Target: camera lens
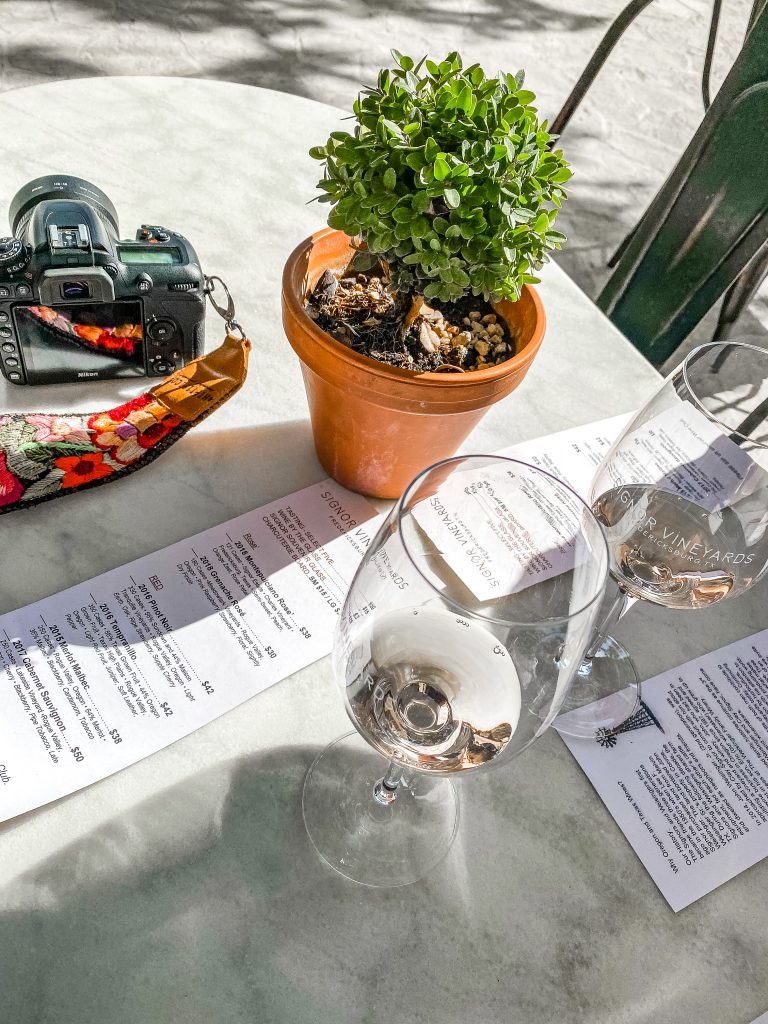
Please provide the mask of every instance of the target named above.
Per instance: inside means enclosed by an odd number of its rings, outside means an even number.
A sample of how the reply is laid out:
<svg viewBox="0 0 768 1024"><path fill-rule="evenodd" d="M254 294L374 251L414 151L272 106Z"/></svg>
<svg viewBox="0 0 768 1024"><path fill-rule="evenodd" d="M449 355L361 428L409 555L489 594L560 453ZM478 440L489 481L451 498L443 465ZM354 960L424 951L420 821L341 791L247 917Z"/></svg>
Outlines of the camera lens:
<svg viewBox="0 0 768 1024"><path fill-rule="evenodd" d="M117 213L111 201L101 189L84 179L75 176L63 175L46 175L29 182L19 190L11 201L9 213L9 217L14 234L23 216L39 203L48 200L72 200L85 202L98 210L103 220L110 224L118 236L119 232Z"/></svg>
<svg viewBox="0 0 768 1024"><path fill-rule="evenodd" d="M70 299L90 298L90 287L86 282L80 281L66 281L61 286L61 291L64 298Z"/></svg>

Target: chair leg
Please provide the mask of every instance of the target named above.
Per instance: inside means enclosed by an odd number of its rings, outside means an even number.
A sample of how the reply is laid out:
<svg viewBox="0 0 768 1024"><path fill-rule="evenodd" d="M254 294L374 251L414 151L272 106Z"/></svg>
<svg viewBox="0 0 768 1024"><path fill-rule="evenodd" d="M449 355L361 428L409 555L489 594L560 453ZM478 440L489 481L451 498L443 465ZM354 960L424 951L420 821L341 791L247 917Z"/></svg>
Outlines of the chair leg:
<svg viewBox="0 0 768 1024"><path fill-rule="evenodd" d="M722 0L713 0L713 6L702 75L701 87L704 110L708 110L711 104L711 93L710 89L711 77L711 70L718 30L721 11Z"/></svg>
<svg viewBox="0 0 768 1024"><path fill-rule="evenodd" d="M724 341L730 336L741 313L749 304L768 273L768 241L757 253L725 293L719 316L718 323L713 335L712 341Z"/></svg>
<svg viewBox="0 0 768 1024"><path fill-rule="evenodd" d="M557 136L562 133L616 44L629 26L642 11L650 4L653 0L631 0L615 19L601 40L562 108L551 123L549 130L552 135Z"/></svg>

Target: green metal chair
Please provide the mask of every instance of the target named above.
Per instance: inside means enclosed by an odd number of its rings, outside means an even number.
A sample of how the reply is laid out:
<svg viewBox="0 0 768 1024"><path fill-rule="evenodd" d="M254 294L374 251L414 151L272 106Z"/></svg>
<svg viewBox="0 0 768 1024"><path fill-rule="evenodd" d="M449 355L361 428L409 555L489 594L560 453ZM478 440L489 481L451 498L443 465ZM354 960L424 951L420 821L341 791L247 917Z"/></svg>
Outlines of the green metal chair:
<svg viewBox="0 0 768 1024"><path fill-rule="evenodd" d="M617 256L614 271L596 303L651 362L659 365L670 356L711 307L727 292L717 333L724 336L765 275L768 264L768 7L765 0L756 0L742 50L685 152ZM720 4L715 2L702 86L707 103L709 72ZM553 123L553 130L562 129L579 102L567 104ZM630 16L627 25L651 0L636 0L621 14ZM593 72L587 86L599 69L590 64L584 73Z"/></svg>

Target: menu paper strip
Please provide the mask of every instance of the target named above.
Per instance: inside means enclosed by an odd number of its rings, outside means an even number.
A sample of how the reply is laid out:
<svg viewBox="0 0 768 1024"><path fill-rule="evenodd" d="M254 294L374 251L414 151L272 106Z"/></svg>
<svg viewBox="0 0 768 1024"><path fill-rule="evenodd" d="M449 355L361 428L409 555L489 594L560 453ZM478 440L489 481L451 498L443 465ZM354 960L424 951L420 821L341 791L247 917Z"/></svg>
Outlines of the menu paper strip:
<svg viewBox="0 0 768 1024"><path fill-rule="evenodd" d="M561 736L675 913L765 857L768 852L768 629L661 674L643 683L642 707L624 729L590 740ZM568 714L557 720L565 725Z"/></svg>
<svg viewBox="0 0 768 1024"><path fill-rule="evenodd" d="M0 616L0 822L80 789L158 751L330 652L337 615L360 559L380 522L370 503L327 480L36 603ZM546 467L584 493L598 463L628 418L624 416L555 434L505 451Z"/></svg>
<svg viewBox="0 0 768 1024"><path fill-rule="evenodd" d="M174 742L330 652L337 615L356 569L381 520L369 503L331 481L324 481L27 607L0 616L0 822L90 785ZM679 910L766 855L768 805L768 711L768 635L768 630L644 683L646 727L618 733L611 745L563 738L674 910ZM596 469L629 418L620 416L520 444L501 453L545 468L586 498Z"/></svg>
<svg viewBox="0 0 768 1024"><path fill-rule="evenodd" d="M371 504L331 481L324 481L0 618L0 820L5 820L87 786L167 746L329 652L337 616L357 565L377 525Z"/></svg>
<svg viewBox="0 0 768 1024"><path fill-rule="evenodd" d="M379 524L369 503L328 480L0 618L0 822L82 788L167 746L289 675L329 653L337 614L360 558ZM584 494L600 461L628 418L624 416L557 433L504 451L550 470Z"/></svg>

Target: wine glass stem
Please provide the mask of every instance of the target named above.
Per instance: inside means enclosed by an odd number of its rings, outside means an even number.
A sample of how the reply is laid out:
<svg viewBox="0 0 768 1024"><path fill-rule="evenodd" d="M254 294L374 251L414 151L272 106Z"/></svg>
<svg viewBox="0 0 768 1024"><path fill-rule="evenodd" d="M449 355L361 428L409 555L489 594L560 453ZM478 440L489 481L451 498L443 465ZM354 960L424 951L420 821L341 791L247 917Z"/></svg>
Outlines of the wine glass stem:
<svg viewBox="0 0 768 1024"><path fill-rule="evenodd" d="M617 586L616 594L611 605L606 612L600 624L595 630L592 641L583 659L588 662L592 660L617 623L635 603L637 599L626 593L621 587Z"/></svg>
<svg viewBox="0 0 768 1024"><path fill-rule="evenodd" d="M397 791L402 782L405 781L405 771L402 766L392 760L389 765L386 773L375 785L373 791L374 799L380 804L389 806L394 803L397 795Z"/></svg>

